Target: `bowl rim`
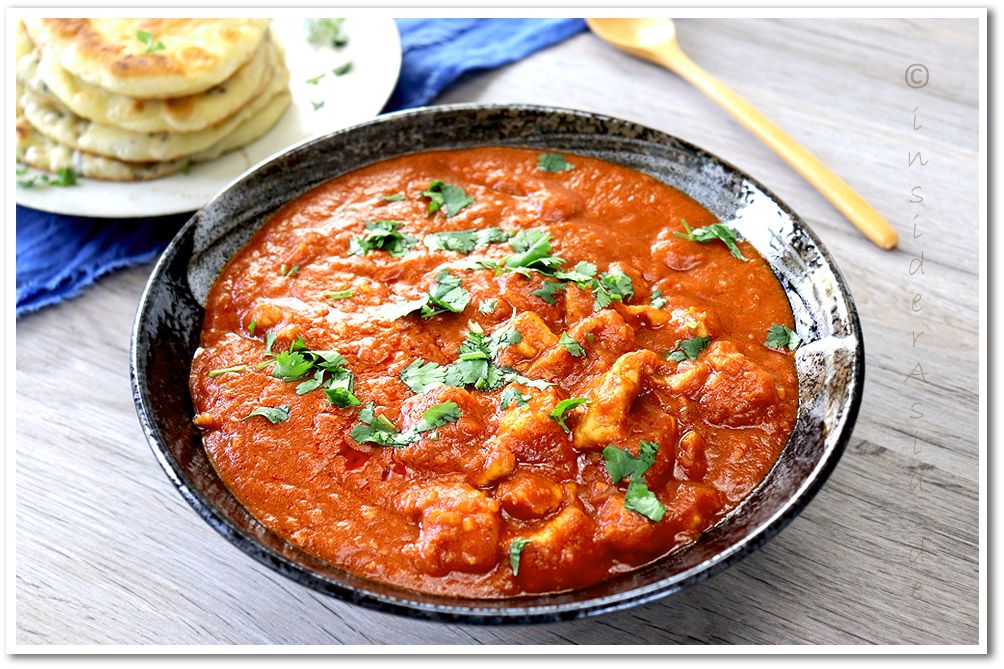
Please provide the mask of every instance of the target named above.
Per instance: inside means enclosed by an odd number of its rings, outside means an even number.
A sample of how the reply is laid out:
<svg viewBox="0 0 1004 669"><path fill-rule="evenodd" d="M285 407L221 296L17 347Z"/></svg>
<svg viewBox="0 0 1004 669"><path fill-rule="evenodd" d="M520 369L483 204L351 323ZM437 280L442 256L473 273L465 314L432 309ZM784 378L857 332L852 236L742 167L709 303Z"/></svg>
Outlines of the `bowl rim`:
<svg viewBox="0 0 1004 669"><path fill-rule="evenodd" d="M178 492L207 524L247 555L284 576L324 594L374 610L418 619L467 624L510 624L554 622L609 613L650 602L696 584L737 563L774 537L808 505L832 473L850 440L863 397L865 354L860 319L846 280L831 255L814 231L782 200L759 181L723 158L676 136L638 122L584 110L543 105L466 103L426 106L391 113L326 134L303 140L257 163L227 185L184 223L159 257L140 296L130 338L130 377L132 393L141 428L156 459ZM160 438L151 418L155 409L138 377L139 361L137 344L155 285L203 211L225 196L228 192L274 162L309 145L321 143L396 119L440 113L480 113L485 111L572 115L580 118L644 128L679 144L681 148L718 164L759 189L811 239L827 268L832 272L839 295L846 305L849 334L855 339L853 367L848 383L852 388L836 441L778 510L738 540L706 561L642 587L597 598L543 606L524 606L522 597L476 601L513 602L504 609L463 606L468 599L455 597L456 605L442 605L408 600L409 590L379 583L401 596L384 595L336 582L292 562L259 543L229 520L190 482ZM760 483L758 487L770 477L773 468Z"/></svg>

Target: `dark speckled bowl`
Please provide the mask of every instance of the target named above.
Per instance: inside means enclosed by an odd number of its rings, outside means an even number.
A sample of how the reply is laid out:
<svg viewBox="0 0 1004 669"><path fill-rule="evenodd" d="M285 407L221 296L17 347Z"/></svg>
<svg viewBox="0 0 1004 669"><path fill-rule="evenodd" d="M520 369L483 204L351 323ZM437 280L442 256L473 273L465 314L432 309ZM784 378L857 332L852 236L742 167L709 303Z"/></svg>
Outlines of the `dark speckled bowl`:
<svg viewBox="0 0 1004 669"><path fill-rule="evenodd" d="M864 355L857 314L842 275L814 233L766 188L721 159L670 135L626 121L577 111L523 106L442 106L395 114L300 144L245 174L197 213L177 235L156 265L139 305L132 338L131 365L133 393L141 424L156 457L181 494L212 527L250 556L295 581L347 601L390 612L438 620L474 623L506 623L552 621L608 612L663 597L723 570L766 542L804 508L834 468L850 436L863 393ZM189 364L199 340L208 289L230 256L281 206L324 181L379 160L412 152L500 144L587 155L641 170L690 195L753 244L775 271L791 302L799 335L807 342L795 353L801 393L797 427L773 469L759 487L735 510L692 545L646 567L594 586L560 594L509 599L468 599L428 595L373 582L324 563L293 546L263 526L242 507L213 470L192 419L194 411L188 388Z"/></svg>

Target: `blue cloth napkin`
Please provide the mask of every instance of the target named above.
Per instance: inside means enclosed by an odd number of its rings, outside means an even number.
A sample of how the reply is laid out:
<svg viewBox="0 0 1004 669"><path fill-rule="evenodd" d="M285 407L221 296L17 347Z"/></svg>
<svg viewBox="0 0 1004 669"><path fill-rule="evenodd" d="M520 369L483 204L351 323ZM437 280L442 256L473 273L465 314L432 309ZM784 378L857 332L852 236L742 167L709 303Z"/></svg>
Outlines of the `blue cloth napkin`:
<svg viewBox="0 0 1004 669"><path fill-rule="evenodd" d="M117 220L58 215L18 206L16 210L16 315L20 316L77 295L102 275L115 270L152 261L162 250L191 214L141 219ZM403 50L401 75L384 112L399 110L428 104L448 86L465 74L494 68L513 62L586 29L583 19L468 19L397 19Z"/></svg>

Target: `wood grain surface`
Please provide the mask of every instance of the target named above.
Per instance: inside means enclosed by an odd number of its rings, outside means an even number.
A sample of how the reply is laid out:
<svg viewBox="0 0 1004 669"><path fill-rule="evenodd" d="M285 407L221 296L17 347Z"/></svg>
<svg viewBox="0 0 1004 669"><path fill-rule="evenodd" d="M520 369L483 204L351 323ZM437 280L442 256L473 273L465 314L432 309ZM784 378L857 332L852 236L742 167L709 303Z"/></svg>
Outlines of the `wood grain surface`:
<svg viewBox="0 0 1004 669"><path fill-rule="evenodd" d="M616 644L723 643L973 644L978 642L978 426L979 244L978 25L975 19L678 20L679 43L695 61L747 98L855 187L897 229L902 243L891 253L876 248L772 152L684 81L654 65L620 54L586 32L508 67L464 79L436 102L514 102L572 107L623 117L678 135L725 158L767 185L811 226L828 247L849 283L863 322L867 364L864 400L851 443L828 483L803 513L765 547L717 577L658 602L594 619L536 626L492 628L415 621L361 609L308 590L254 562L208 527L177 494L154 459L140 431L130 394L127 353L132 320L150 265L112 274L76 299L19 320L16 331L16 640L18 644ZM927 66L930 79L923 89L907 86L905 70L915 62Z"/></svg>

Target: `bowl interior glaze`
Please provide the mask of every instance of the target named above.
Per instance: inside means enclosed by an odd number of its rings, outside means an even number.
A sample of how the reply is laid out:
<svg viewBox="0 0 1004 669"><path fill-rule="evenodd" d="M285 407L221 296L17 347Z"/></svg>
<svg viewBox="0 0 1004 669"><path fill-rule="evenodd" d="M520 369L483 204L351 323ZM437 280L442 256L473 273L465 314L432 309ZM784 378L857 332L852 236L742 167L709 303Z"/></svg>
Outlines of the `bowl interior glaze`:
<svg viewBox="0 0 1004 669"><path fill-rule="evenodd" d="M580 111L524 106L457 106L435 107L394 114L301 144L246 173L193 216L163 253L142 296L133 330L131 370L134 398L142 426L157 459L180 492L206 522L250 556L295 581L344 600L386 611L432 619L473 623L503 623L553 621L616 610L667 595L718 572L763 544L804 508L835 466L850 436L862 395L864 355L857 315L844 280L820 241L796 215L759 183L717 157L679 139L634 123ZM192 420L194 410L187 385L190 362L198 344L208 289L227 261L278 208L322 182L378 160L414 152L488 145L514 146L587 155L640 170L688 194L751 242L772 266L791 302L798 334L806 341L795 354L801 394L795 431L769 475L742 504L690 546L642 568L591 587L558 594L505 599L471 599L428 595L370 581L319 561L272 533L244 509L214 471Z"/></svg>

